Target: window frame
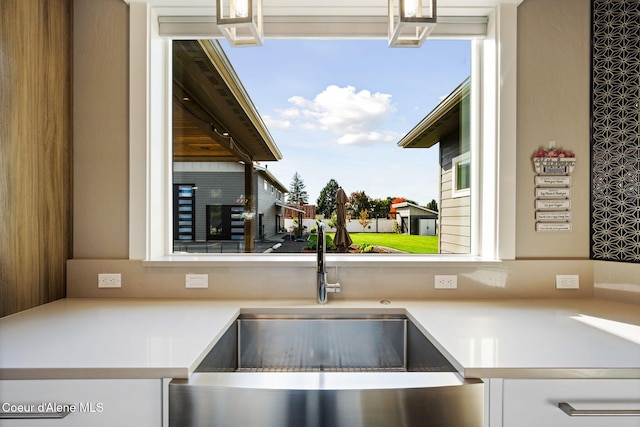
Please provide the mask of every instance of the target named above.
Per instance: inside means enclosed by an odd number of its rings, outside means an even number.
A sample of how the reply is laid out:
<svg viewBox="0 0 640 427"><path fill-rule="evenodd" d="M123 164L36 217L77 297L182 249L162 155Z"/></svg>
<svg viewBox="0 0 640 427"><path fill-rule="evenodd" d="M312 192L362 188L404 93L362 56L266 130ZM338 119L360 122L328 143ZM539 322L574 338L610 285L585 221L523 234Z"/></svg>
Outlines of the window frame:
<svg viewBox="0 0 640 427"><path fill-rule="evenodd" d="M380 257L333 255L328 258L336 263L375 262L398 267L405 262L463 261L470 262L495 261L515 259L515 192L517 6L521 0L506 0L504 4L493 0L486 0L487 6L461 9L471 13L479 13L488 18L486 39L472 41L472 76L479 76L480 82L472 82L471 98L473 115L471 119L471 151L478 154L471 158L472 228L472 246L470 255L398 255ZM247 254L181 257L172 254L171 189L171 116L170 112L171 80L171 39L160 36L159 17L174 12L172 8L156 7L144 2L130 2L130 17L129 112L130 118L129 259L143 260L151 265L177 265L175 261L186 262L213 262L215 266L222 262L254 262L260 264L286 260L298 265L303 260L311 262L313 257L283 257ZM194 38L188 35L181 38Z"/></svg>

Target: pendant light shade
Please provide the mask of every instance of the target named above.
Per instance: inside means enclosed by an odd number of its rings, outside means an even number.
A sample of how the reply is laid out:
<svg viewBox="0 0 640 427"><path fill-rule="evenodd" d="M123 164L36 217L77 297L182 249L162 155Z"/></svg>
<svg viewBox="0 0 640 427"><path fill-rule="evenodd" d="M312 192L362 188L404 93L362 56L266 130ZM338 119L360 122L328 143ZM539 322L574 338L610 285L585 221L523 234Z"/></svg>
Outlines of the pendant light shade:
<svg viewBox="0 0 640 427"><path fill-rule="evenodd" d="M216 0L217 25L230 44L237 47L244 46L261 46L263 43L263 29L262 0Z"/></svg>
<svg viewBox="0 0 640 427"><path fill-rule="evenodd" d="M389 47L420 47L435 26L437 21L436 10L436 0L388 0L389 10Z"/></svg>

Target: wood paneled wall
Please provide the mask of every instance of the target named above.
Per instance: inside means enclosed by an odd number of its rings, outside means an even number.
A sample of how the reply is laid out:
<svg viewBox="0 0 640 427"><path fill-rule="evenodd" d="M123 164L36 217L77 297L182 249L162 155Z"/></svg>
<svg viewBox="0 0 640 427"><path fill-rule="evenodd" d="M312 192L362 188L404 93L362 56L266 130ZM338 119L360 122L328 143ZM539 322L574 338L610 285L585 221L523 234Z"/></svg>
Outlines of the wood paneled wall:
<svg viewBox="0 0 640 427"><path fill-rule="evenodd" d="M73 0L1 0L0 5L0 317L65 297L66 283L66 260L71 257L72 231L72 65Z"/></svg>

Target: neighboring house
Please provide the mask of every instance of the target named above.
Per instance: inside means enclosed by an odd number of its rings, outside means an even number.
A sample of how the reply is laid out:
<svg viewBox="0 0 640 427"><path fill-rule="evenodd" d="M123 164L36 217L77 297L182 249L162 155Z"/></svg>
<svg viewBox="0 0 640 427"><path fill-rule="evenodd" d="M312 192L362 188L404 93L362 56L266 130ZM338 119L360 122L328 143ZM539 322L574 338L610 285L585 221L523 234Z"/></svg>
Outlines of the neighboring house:
<svg viewBox="0 0 640 427"><path fill-rule="evenodd" d="M470 253L471 245L470 136L469 110L470 106L470 78L467 78L429 113L425 118L400 140L398 145L404 148L429 148L439 143L440 180L439 211L439 253Z"/></svg>
<svg viewBox="0 0 640 427"><path fill-rule="evenodd" d="M265 168L253 165L254 201L252 210L246 213L243 207L245 201L244 188L244 166L236 162L175 162L173 174L174 190L174 240L183 242L194 241L233 240L244 240L244 217L248 214L254 218L254 239L261 240L268 239L279 232L284 226L284 211L283 202L287 189Z"/></svg>
<svg viewBox="0 0 640 427"><path fill-rule="evenodd" d="M407 202L400 202L392 205L396 213L395 218L399 226L402 233L414 235L433 236L437 234L437 226L438 212Z"/></svg>

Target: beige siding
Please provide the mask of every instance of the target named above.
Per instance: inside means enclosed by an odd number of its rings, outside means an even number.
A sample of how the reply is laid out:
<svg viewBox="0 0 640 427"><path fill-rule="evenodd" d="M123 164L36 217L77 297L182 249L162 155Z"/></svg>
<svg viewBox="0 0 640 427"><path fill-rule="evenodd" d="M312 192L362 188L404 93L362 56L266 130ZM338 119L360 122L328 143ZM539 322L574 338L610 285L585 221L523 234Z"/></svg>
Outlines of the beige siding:
<svg viewBox="0 0 640 427"><path fill-rule="evenodd" d="M455 142L453 144L441 143L441 187L439 221L439 249L440 253L470 253L471 241L470 216L470 196L452 198L452 182L451 159L460 153Z"/></svg>
<svg viewBox="0 0 640 427"><path fill-rule="evenodd" d="M469 222L465 215L451 216L448 215L439 222L442 227L447 226L464 226L468 227L469 226Z"/></svg>

